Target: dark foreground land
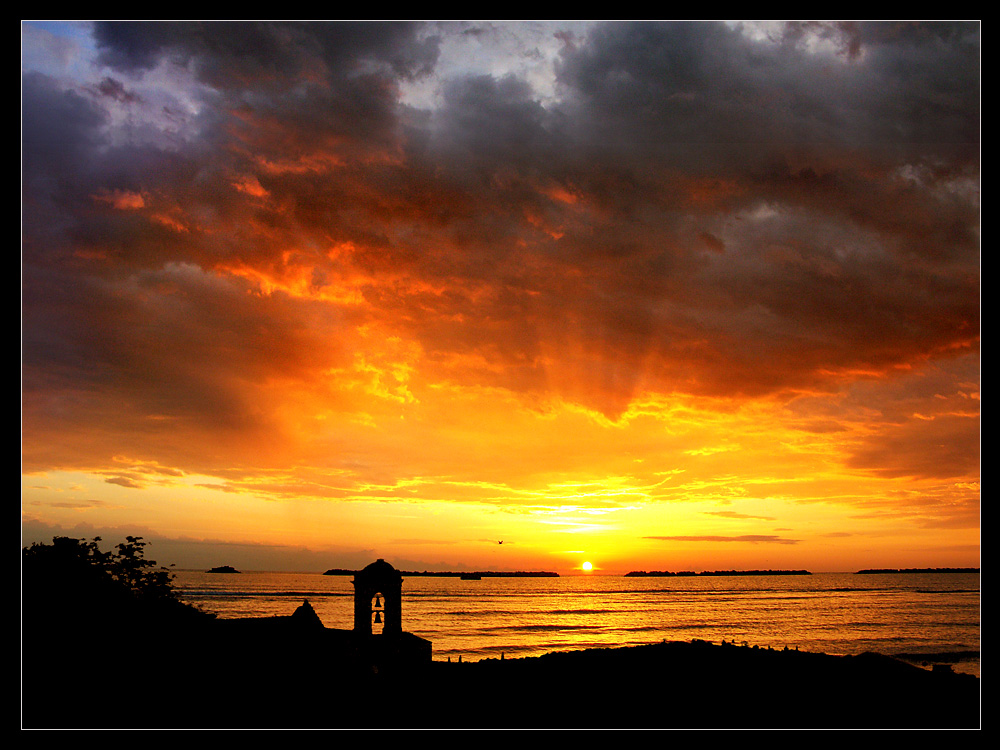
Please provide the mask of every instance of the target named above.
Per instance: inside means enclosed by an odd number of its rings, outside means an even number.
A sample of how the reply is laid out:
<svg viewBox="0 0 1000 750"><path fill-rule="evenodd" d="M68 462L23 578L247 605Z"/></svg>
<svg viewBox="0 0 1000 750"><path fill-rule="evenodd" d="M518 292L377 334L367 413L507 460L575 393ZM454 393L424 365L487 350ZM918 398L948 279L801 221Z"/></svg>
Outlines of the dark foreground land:
<svg viewBox="0 0 1000 750"><path fill-rule="evenodd" d="M531 726L690 728L842 728L979 727L979 679L949 672L932 672L875 654L845 657L694 642L674 642L635 647L550 654L539 658L501 662L493 660L466 665L446 665L439 672L441 685L453 684L473 695L490 696L482 705L503 705L507 710L492 714L498 726L509 720ZM476 719L490 723L490 714L485 712Z"/></svg>
<svg viewBox="0 0 1000 750"><path fill-rule="evenodd" d="M103 554L95 543L63 538L24 550L22 573L21 714L23 728L968 728L980 727L980 679L943 670L930 671L876 654L845 657L694 642L557 653L534 658L465 662L430 661L426 642L407 634L379 640L325 627L306 603L289 616L243 620L218 620L177 601L166 574L142 557L143 541L130 537L113 552Z"/></svg>
<svg viewBox="0 0 1000 750"><path fill-rule="evenodd" d="M978 728L980 724L980 679L969 675L929 671L875 654L847 657L701 643L664 643L638 647L557 653L535 658L433 663L400 672L383 667L380 673L326 657L310 637L287 643L213 642L211 637L203 644L176 641L165 634L151 649L88 651L85 644L39 674L26 666L22 697L24 727L193 728L829 728Z"/></svg>

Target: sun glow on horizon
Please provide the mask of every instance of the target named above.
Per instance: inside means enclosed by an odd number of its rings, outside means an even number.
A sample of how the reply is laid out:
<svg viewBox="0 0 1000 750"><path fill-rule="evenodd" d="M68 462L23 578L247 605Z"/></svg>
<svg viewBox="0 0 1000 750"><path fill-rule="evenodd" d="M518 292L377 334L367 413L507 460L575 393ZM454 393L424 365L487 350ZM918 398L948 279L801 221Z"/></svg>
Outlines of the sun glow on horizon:
<svg viewBox="0 0 1000 750"><path fill-rule="evenodd" d="M979 30L966 23L939 37L919 27L683 26L669 24L470 24L453 25L227 25L22 25L22 535L26 544L60 535L156 538L166 562L199 567L208 548L223 558L245 548L267 565L346 567L378 555L411 569L542 570L605 576L634 570L970 567L980 560L980 150L933 144L978 145ZM802 108L731 107L731 88L762 101L773 97L772 79ZM898 152L866 132L933 135ZM673 55L692 76L683 93L659 61ZM924 102L927 80L939 87L915 129L908 101ZM763 54L770 76L732 63ZM871 107L872 88L898 92L885 106ZM642 106L622 109L636 82L642 81ZM844 125L843 143L826 137L831 120ZM900 54L914 64L903 76L890 62ZM764 164L785 165L774 179L760 179ZM750 132L763 149L733 149ZM832 68L825 51L852 50Z"/></svg>

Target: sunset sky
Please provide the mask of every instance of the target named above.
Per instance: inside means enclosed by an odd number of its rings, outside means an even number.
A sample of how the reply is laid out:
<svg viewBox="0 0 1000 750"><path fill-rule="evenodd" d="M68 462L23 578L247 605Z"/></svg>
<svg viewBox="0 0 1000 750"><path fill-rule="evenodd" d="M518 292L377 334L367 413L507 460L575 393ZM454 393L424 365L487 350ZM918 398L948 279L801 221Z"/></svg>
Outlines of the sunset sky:
<svg viewBox="0 0 1000 750"><path fill-rule="evenodd" d="M979 566L980 549L980 24L582 23L22 23L22 30L21 143L22 544L68 536L144 536L159 564L300 570L363 566L379 556L401 568L543 569L572 574L592 560L595 573L666 570Z"/></svg>

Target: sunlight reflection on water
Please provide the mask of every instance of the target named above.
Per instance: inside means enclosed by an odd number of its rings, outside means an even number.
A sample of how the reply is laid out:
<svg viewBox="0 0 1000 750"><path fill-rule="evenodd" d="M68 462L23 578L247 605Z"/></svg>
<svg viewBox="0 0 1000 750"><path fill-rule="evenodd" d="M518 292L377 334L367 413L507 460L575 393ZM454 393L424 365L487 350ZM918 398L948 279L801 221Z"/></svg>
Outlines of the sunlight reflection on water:
<svg viewBox="0 0 1000 750"><path fill-rule="evenodd" d="M611 576L579 576L555 578L489 578L467 582L456 578L406 577L403 584L403 628L432 641L435 659L531 656L557 650L635 645L663 640L702 640L840 654L874 651L891 655L971 652L968 657L955 665L956 670L979 673L980 601L978 574L910 574L860 575L847 573L798 576L635 578ZM315 573L263 573L217 574L178 570L174 583L183 599L223 618L288 615L307 598L326 627L348 629L353 625L353 589L351 576L326 576Z"/></svg>

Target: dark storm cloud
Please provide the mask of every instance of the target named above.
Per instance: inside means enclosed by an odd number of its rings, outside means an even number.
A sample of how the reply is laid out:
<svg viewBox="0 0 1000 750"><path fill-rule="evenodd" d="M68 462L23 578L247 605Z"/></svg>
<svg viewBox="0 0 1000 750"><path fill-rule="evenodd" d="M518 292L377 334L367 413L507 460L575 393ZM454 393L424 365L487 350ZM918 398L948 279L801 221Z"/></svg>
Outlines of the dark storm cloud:
<svg viewBox="0 0 1000 750"><path fill-rule="evenodd" d="M123 83L107 75L96 88L100 95L108 97L122 103L129 103L141 100L139 96L127 90Z"/></svg>
<svg viewBox="0 0 1000 750"><path fill-rule="evenodd" d="M534 97L531 86L511 74L499 80L489 76L477 76L448 83L444 93L444 104L436 124L439 129L438 146L441 152L453 161L452 168L459 168L466 163L472 168L485 166L490 169L488 176L502 163L517 171L548 168L537 163L537 157L551 154L558 149L558 133L547 129L550 114Z"/></svg>
<svg viewBox="0 0 1000 750"><path fill-rule="evenodd" d="M782 152L800 145L817 146L826 144L895 152L902 147L952 145L970 157L978 151L978 25L914 25L872 24L855 28L846 55L813 54L797 43L814 27L786 24L780 37L769 42L752 42L736 28L717 23L619 24L599 25L586 44L565 51L559 78L574 91L576 104L587 119L583 136L617 144L631 141L643 157L649 150L683 159L688 155L700 159L714 154L743 163L768 154L770 146ZM756 154L737 147L748 143L765 148Z"/></svg>
<svg viewBox="0 0 1000 750"><path fill-rule="evenodd" d="M378 61L387 65L395 75L407 78L429 73L438 56L437 40L433 36L423 40L416 39L417 24L395 22L280 23L230 22L103 22L95 25L95 40L100 51L100 61L116 69L150 70L166 57L195 62L200 75L212 84L223 88L235 85L266 85L275 78L290 79L309 73L313 57L324 61L337 76L355 73L364 61Z"/></svg>
<svg viewBox="0 0 1000 750"><path fill-rule="evenodd" d="M30 73L24 76L25 387L60 376L110 383L149 410L227 424L237 413L266 423L237 384L260 383L276 371L309 374L322 367L319 340L335 338L345 320L374 323L419 342L426 356L460 378L537 395L556 394L617 417L640 389L718 394L769 393L789 388L836 387L839 372L890 369L978 346L979 25L789 25L764 42L720 23L606 23L564 47L558 68L558 100L544 104L525 79L479 75L445 81L440 108L425 113L399 104L400 86L434 71L439 41L415 24L121 23L94 26L101 61L114 71L91 96ZM167 60L187 65L203 86L171 148L108 136L114 107L139 106L139 81ZM236 272L284 281L306 278L317 297L348 284L361 300L351 308L250 295L254 285L232 277ZM826 41L833 52L810 52L808 44Z"/></svg>
<svg viewBox="0 0 1000 750"><path fill-rule="evenodd" d="M759 376L765 389L820 368L898 362L918 351L945 347L960 329L973 337L979 325L975 275L978 253L978 205L954 194L963 181L978 177L978 27L961 25L933 35L926 28L861 27L843 59L806 53L784 39L777 45L752 43L722 24L613 24L599 27L587 43L566 52L560 74L569 91L571 132L592 151L596 163L630 164L635 188L626 218L635 229L637 214L647 220L636 248L664 250L692 294L682 298L691 313L714 329L714 339L730 351L717 353L740 370L737 380ZM730 252L698 260L683 229L691 219ZM663 297L665 273L635 275L635 279L652 279L648 301ZM899 173L917 164L923 176L908 180ZM796 374L783 369L793 349L797 362ZM701 195L684 186L704 185Z"/></svg>
<svg viewBox="0 0 1000 750"><path fill-rule="evenodd" d="M239 232L215 234L220 216L238 227L244 215L237 208L229 169L208 160L199 143L181 152L129 143L113 144L106 131L111 114L93 97L64 89L52 79L30 74L24 78L23 204L25 230L22 251L22 346L23 402L32 428L25 436L26 463L49 460L49 427L77 437L59 460L72 465L79 453L123 450L120 435L177 442L163 428L249 433L274 427L251 383L263 383L276 376L308 379L338 361L337 347L322 337L328 313L315 303L290 301L286 296L250 296L245 284L202 271L241 252L251 258L262 240Z"/></svg>
<svg viewBox="0 0 1000 750"><path fill-rule="evenodd" d="M26 187L32 187L32 180L47 178L54 184L59 178L71 179L78 170L89 174L93 149L103 142L98 129L107 121L107 113L85 96L71 90L67 91L55 86L48 77L40 73L28 72L22 79L22 157L24 164ZM52 190L55 185L46 185Z"/></svg>

